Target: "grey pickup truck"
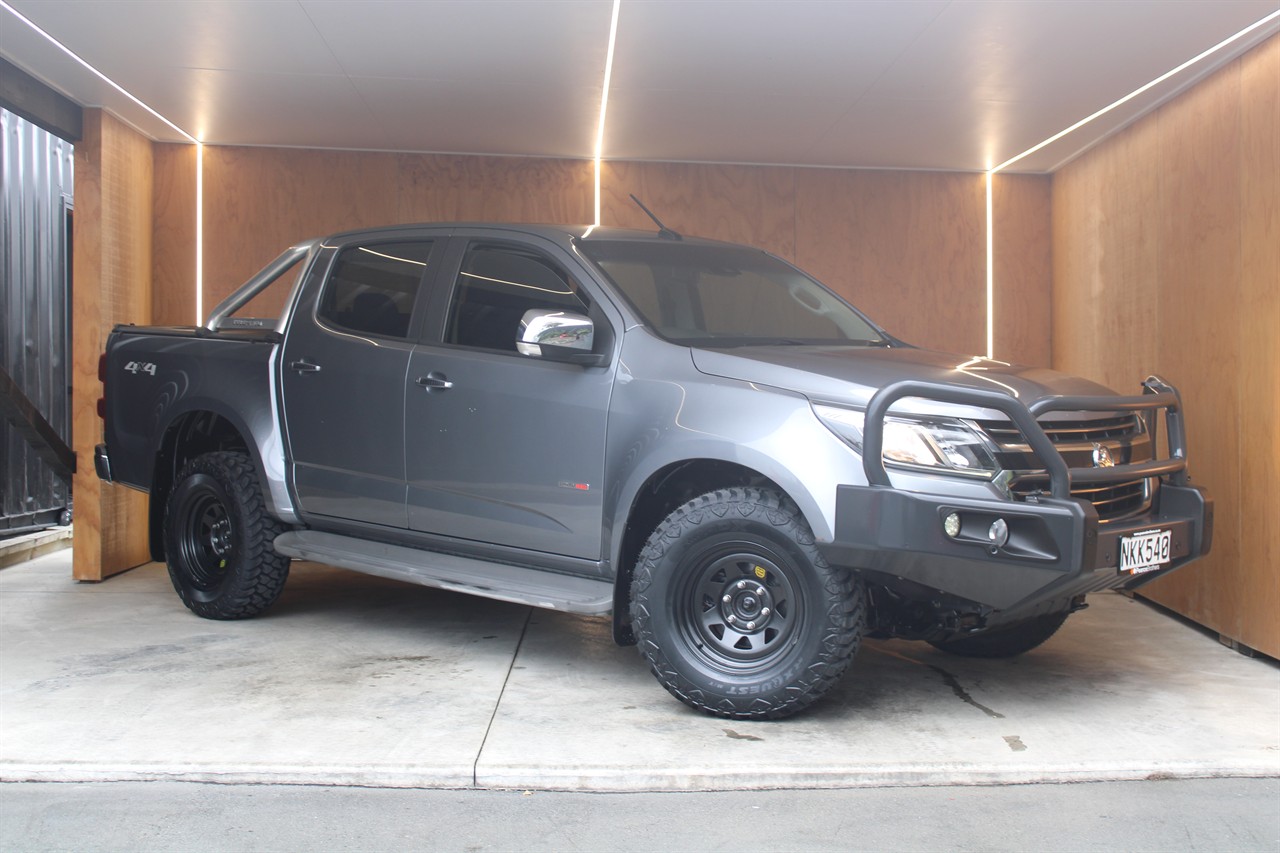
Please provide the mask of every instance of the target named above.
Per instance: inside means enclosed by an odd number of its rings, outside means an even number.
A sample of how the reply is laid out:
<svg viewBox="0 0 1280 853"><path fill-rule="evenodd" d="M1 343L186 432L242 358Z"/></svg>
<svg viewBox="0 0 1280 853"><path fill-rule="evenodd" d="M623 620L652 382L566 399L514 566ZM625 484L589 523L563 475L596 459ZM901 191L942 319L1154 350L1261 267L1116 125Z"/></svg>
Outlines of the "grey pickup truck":
<svg viewBox="0 0 1280 853"><path fill-rule="evenodd" d="M295 245L225 300L202 327L116 327L102 359L104 438L94 458L99 477L150 493L150 545L188 609L214 620L255 616L276 601L294 558L512 602L611 618L616 642L636 645L663 687L695 709L730 718L781 718L814 703L842 676L863 637L917 639L959 656L1017 656L1046 641L1093 591L1134 589L1209 552L1213 504L1188 478L1182 402L1173 386L1153 376L1131 397L1062 373L918 348L891 336L814 279L763 250L674 234L591 227L452 224L391 227L339 234Z"/></svg>

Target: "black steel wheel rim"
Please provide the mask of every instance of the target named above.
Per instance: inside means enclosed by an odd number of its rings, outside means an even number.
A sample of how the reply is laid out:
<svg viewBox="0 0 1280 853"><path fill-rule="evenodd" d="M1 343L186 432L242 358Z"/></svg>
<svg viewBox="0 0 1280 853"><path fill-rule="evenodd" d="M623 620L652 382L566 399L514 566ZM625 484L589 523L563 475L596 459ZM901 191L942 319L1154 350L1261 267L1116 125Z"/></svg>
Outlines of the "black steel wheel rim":
<svg viewBox="0 0 1280 853"><path fill-rule="evenodd" d="M677 593L676 616L685 641L708 662L725 671L748 672L767 667L792 647L807 618L794 567L785 560L749 543L734 541L714 546L699 556Z"/></svg>
<svg viewBox="0 0 1280 853"><path fill-rule="evenodd" d="M183 504L182 523L178 545L184 570L192 587L202 591L216 590L226 579L235 550L232 519L225 503L216 490L208 486L199 485L189 494Z"/></svg>

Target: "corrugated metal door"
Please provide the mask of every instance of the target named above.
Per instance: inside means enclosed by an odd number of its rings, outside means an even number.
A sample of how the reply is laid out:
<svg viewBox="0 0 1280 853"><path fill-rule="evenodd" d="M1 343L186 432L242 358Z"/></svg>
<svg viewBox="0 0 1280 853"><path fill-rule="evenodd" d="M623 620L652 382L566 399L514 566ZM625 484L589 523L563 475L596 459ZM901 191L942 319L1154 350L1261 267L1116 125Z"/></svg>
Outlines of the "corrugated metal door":
<svg viewBox="0 0 1280 853"><path fill-rule="evenodd" d="M0 356L0 365L63 441L70 445L69 366L70 229L73 194L73 145L4 110L0 109ZM0 417L0 536L58 524L71 507L70 482L39 457L25 436Z"/></svg>

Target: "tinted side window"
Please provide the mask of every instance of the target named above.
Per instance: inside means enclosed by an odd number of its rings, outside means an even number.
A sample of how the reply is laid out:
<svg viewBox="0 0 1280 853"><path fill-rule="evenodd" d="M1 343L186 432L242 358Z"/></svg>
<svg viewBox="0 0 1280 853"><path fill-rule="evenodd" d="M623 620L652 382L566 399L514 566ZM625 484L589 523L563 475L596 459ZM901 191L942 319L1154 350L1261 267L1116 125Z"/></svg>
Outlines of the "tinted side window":
<svg viewBox="0 0 1280 853"><path fill-rule="evenodd" d="M586 298L575 280L552 261L530 250L504 245L478 244L471 247L464 258L449 309L444 339L446 343L487 349L516 352L516 340L521 319L527 310L538 309L587 313Z"/></svg>
<svg viewBox="0 0 1280 853"><path fill-rule="evenodd" d="M385 337L407 338L414 303L425 273L432 246L431 241L406 241L349 247L339 254L320 300L318 316L333 326L363 334Z"/></svg>

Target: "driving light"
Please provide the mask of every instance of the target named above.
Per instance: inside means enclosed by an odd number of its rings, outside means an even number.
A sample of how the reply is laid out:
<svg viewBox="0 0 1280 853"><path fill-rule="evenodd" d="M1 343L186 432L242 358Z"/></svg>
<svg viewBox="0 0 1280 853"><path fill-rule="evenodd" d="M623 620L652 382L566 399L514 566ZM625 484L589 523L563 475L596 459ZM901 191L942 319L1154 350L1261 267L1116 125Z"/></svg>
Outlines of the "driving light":
<svg viewBox="0 0 1280 853"><path fill-rule="evenodd" d="M1007 522L1002 518L997 518L991 525L988 532L988 539L997 547L1002 547L1008 542L1009 536L1009 528Z"/></svg>
<svg viewBox="0 0 1280 853"><path fill-rule="evenodd" d="M959 535L961 527L961 521L959 515L953 512L947 515L944 520L944 531L948 537L954 538Z"/></svg>

